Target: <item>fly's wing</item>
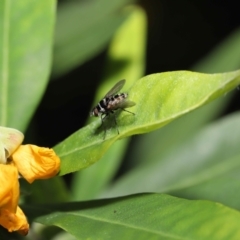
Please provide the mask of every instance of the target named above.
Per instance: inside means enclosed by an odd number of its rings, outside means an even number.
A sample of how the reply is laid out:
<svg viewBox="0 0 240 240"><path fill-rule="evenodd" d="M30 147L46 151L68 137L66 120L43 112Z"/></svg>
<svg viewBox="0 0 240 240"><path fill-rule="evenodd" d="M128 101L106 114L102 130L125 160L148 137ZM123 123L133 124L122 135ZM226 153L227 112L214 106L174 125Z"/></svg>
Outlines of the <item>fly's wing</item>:
<svg viewBox="0 0 240 240"><path fill-rule="evenodd" d="M113 110L121 108L121 109L128 108L132 107L132 106L136 105L136 103L132 101L125 99L123 100L118 103L114 105L114 109Z"/></svg>
<svg viewBox="0 0 240 240"><path fill-rule="evenodd" d="M109 91L105 96L105 98L113 95L120 91L124 85L126 81L127 80L122 80L118 82L117 82Z"/></svg>

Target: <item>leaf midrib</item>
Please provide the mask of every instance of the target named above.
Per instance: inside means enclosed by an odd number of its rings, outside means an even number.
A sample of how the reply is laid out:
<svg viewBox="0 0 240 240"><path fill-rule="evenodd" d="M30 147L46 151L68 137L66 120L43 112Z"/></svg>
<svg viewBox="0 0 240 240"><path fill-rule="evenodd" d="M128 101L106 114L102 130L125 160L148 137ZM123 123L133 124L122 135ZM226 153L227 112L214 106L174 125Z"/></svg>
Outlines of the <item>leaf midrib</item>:
<svg viewBox="0 0 240 240"><path fill-rule="evenodd" d="M96 217L88 215L81 213L67 212L69 213L64 213L64 215L73 215L77 217L81 217L85 218L89 220L93 220L101 222L103 222L111 224L123 226L128 228L135 229L146 232L163 236L176 239L177 240L192 240L192 238L189 238L181 237L171 234L164 233L163 231L158 231L150 229L149 229L142 227L129 224L127 224L123 222L119 222L111 220L112 221L105 219ZM69 230L67 229L66 229L60 224L62 223L57 223L53 225L56 225L60 227L65 229L65 230Z"/></svg>

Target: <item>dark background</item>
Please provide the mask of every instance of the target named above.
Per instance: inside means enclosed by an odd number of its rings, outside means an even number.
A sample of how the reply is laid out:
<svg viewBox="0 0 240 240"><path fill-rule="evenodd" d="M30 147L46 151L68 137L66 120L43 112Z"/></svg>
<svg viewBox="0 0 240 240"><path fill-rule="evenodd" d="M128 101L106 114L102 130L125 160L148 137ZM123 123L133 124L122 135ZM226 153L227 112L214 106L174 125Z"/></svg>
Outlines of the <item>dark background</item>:
<svg viewBox="0 0 240 240"><path fill-rule="evenodd" d="M145 75L159 72L179 70L190 70L192 66L202 59L240 25L240 19L238 3L237 1L177 0L142 0L137 2L145 9L148 19L148 28L146 62L146 70ZM106 49L98 55L81 66L58 79L51 79L46 92L32 120L26 135L25 142L31 139L31 142L41 146L52 147L83 126L85 123L92 105L92 100L96 89L101 77L105 57ZM237 93L226 111L226 113L239 109L240 101Z"/></svg>

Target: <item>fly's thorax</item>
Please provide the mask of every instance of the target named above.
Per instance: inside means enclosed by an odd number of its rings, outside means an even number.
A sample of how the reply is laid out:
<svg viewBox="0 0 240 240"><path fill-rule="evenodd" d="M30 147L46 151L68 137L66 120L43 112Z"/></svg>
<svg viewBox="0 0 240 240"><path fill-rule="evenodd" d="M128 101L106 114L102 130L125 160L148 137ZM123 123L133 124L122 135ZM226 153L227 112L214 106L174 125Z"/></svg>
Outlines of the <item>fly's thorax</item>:
<svg viewBox="0 0 240 240"><path fill-rule="evenodd" d="M98 106L101 108L105 108L107 105L108 100L109 101L107 97L105 98L104 98L99 102Z"/></svg>
<svg viewBox="0 0 240 240"><path fill-rule="evenodd" d="M107 97L105 98L104 98L98 103L97 107L99 114L101 113L105 113L106 111L109 100L109 98Z"/></svg>
<svg viewBox="0 0 240 240"><path fill-rule="evenodd" d="M90 112L90 116L94 116L97 117L101 115L102 113L106 113L107 106L109 101L109 97L105 98L103 98L98 104L98 105L94 107L92 111Z"/></svg>

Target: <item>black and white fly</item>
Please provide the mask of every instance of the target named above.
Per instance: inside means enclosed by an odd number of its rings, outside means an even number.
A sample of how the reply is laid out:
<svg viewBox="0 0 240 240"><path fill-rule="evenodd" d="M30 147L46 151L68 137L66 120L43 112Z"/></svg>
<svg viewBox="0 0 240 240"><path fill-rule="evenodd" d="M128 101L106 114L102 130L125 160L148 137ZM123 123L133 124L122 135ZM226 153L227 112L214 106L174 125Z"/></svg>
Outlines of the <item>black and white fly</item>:
<svg viewBox="0 0 240 240"><path fill-rule="evenodd" d="M117 131L119 135L119 131L117 125L116 117L114 114L115 111L119 109L135 115L135 114L125 109L131 107L135 105L135 103L127 99L128 95L127 93L116 93L121 90L124 85L126 81L124 80L120 80L122 81L117 82L108 92L100 102L94 107L90 113L90 116L101 117L101 121L103 126L103 120L111 114L113 114L115 123L117 130ZM106 134L106 130L105 128L105 132ZM104 137L105 139L105 134Z"/></svg>

